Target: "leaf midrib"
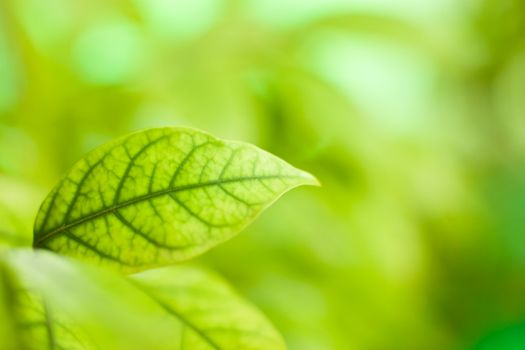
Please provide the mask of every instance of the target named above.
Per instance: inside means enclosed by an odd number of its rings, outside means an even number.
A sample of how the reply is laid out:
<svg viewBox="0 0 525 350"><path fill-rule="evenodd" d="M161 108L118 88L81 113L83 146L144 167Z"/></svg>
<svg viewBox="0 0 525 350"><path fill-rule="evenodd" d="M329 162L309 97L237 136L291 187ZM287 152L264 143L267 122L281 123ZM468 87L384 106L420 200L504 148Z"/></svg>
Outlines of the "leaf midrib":
<svg viewBox="0 0 525 350"><path fill-rule="evenodd" d="M45 233L34 242L34 246L36 247L40 246L43 242L60 233L91 220L113 213L115 211L140 202L146 200L158 197L172 193L180 192L195 189L212 186L216 186L229 183L238 182L282 178L302 178L301 176L271 175L265 176L256 176L214 180L212 181L200 183L184 185L153 192L124 201L98 211L92 213L56 228L46 233Z"/></svg>
<svg viewBox="0 0 525 350"><path fill-rule="evenodd" d="M185 317L180 313L175 310L168 305L152 295L151 294L152 299L161 307L167 312L180 320L181 323L192 330L197 334L207 343L217 350L221 350L222 348L209 336L202 330L191 322Z"/></svg>
<svg viewBox="0 0 525 350"><path fill-rule="evenodd" d="M162 298L157 295L154 291L139 281L132 279L127 280L135 287L150 298L160 307L175 318L179 320L182 324L192 330L204 340L208 344L212 347L217 350L223 349L210 337L202 330L181 313L173 308L165 302L161 300Z"/></svg>

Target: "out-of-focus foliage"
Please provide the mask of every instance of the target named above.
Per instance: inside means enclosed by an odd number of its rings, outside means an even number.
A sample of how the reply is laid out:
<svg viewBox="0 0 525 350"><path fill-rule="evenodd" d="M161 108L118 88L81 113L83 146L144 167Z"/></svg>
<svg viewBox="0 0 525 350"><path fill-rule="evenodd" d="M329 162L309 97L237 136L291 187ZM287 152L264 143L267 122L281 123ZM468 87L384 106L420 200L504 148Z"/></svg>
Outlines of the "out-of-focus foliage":
<svg viewBox="0 0 525 350"><path fill-rule="evenodd" d="M0 309L2 350L47 349L126 349L135 348L156 350L167 349L185 350L208 349L285 349L284 340L261 313L244 300L223 281L211 273L195 267L170 267L148 271L128 278L62 258L47 252L34 252L17 248L2 256L0 261L2 270Z"/></svg>
<svg viewBox="0 0 525 350"><path fill-rule="evenodd" d="M2 333L2 348L7 350L26 349L88 349L89 340L76 327L68 318L64 318L62 314L55 309L51 310L47 301L39 291L32 290L18 281L16 273L2 255L2 271L3 275L1 287L4 296L0 301L1 307L8 312L3 313L1 319L6 331Z"/></svg>
<svg viewBox="0 0 525 350"><path fill-rule="evenodd" d="M241 298L228 286L214 275L194 268L169 267L140 273L134 277L139 288L143 289L171 316L179 321L181 325L178 342L173 342L165 348L179 348L172 343L180 344L180 349L268 349L282 350L286 349L285 343L280 335L256 309Z"/></svg>
<svg viewBox="0 0 525 350"><path fill-rule="evenodd" d="M0 215L9 233L14 226L31 224L44 192L86 151L116 136L142 127L181 125L200 127L220 136L252 142L317 175L325 187L320 191L294 193L266 213L249 231L203 257L202 262L224 274L266 313L283 333L292 350L359 349L519 349L525 347L521 334L525 317L525 215L525 134L525 4L519 0L412 1L360 0L209 0L179 1L173 0L71 1L3 0L0 4L0 182L13 194Z"/></svg>
<svg viewBox="0 0 525 350"><path fill-rule="evenodd" d="M0 251L4 248L11 246L28 246L32 244L33 236L33 219L39 206L38 202L40 201L43 194L34 186L30 185L23 181L19 181L11 177L0 174Z"/></svg>

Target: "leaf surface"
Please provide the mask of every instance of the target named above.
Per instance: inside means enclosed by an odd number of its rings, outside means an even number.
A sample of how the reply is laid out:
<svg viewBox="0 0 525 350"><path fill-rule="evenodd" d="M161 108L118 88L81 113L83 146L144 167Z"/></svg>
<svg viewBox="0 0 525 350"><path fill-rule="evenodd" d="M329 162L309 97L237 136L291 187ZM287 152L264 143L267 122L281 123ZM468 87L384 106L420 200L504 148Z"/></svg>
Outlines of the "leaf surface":
<svg viewBox="0 0 525 350"><path fill-rule="evenodd" d="M134 275L126 276L40 250L35 252L21 249L14 249L5 254L5 260L18 284L16 288L10 288L6 304L0 301L0 329L5 328L6 340L22 344L31 344L38 349L136 349L159 350L165 349L180 350L282 350L286 348L281 337L267 319L258 311L234 292L232 288L219 277L200 268L185 266L173 266L150 270ZM11 306L17 304L16 308L8 308L6 313L2 313L2 306Z"/></svg>
<svg viewBox="0 0 525 350"><path fill-rule="evenodd" d="M80 329L75 327L60 314L51 309L40 293L20 283L15 270L7 264L3 255L0 260L0 348L18 350L63 349L80 350L95 349L94 345L87 339Z"/></svg>
<svg viewBox="0 0 525 350"><path fill-rule="evenodd" d="M278 333L262 314L239 296L221 279L209 272L197 268L189 267L172 266L148 271L132 276L136 283L172 317L179 320L181 324L179 348L183 350L233 350L237 349L250 350L283 350L287 347Z"/></svg>
<svg viewBox="0 0 525 350"><path fill-rule="evenodd" d="M76 163L43 202L37 217L34 230L34 246L49 249L65 255L73 256L130 271L187 260L230 238L244 228L265 208L285 192L300 185L317 185L317 180L309 174L254 146L245 143L221 140L201 131L183 128L159 128L135 133L101 146Z"/></svg>

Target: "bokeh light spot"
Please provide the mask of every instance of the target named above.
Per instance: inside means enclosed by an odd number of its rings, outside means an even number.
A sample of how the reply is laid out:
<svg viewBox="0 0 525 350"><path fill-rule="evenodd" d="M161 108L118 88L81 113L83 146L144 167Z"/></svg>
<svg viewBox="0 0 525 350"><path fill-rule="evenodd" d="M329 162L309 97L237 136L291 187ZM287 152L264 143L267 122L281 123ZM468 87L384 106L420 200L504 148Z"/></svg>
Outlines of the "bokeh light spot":
<svg viewBox="0 0 525 350"><path fill-rule="evenodd" d="M88 83L97 84L115 84L124 82L131 78L139 69L141 61L143 49L142 41L140 31L131 23L121 20L100 24L94 25L81 34L73 48L73 63L76 71L80 77Z"/></svg>
<svg viewBox="0 0 525 350"><path fill-rule="evenodd" d="M325 33L313 37L305 44L301 54L306 66L314 71L327 81L335 86L363 111L369 116L376 125L390 132L418 132L422 126L428 126L427 109L434 77L426 62L414 53L392 42L371 40L367 37L358 35L346 36L329 33Z"/></svg>
<svg viewBox="0 0 525 350"><path fill-rule="evenodd" d="M172 0L135 0L136 3L144 18L147 25L154 33L163 38L177 40L186 40L194 38L209 30L218 17L222 4L222 0L194 0L190 1Z"/></svg>

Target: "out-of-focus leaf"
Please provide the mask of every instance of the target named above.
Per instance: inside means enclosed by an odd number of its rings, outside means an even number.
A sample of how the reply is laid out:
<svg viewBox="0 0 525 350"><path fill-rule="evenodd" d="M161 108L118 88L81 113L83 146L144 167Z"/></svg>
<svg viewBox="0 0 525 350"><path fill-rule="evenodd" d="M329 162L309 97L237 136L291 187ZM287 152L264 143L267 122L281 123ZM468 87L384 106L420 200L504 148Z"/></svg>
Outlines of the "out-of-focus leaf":
<svg viewBox="0 0 525 350"><path fill-rule="evenodd" d="M173 317L183 325L180 337L180 349L212 349L231 350L235 349L252 350L264 350L268 349L277 350L286 348L281 337L261 313L246 302L231 289L224 281L212 274L199 269L188 267L177 267L176 266L149 271L133 276L139 286Z"/></svg>
<svg viewBox="0 0 525 350"><path fill-rule="evenodd" d="M15 249L5 253L7 264L20 283L22 290L38 293L45 302L45 306L49 313L49 319L53 324L56 335L65 334L60 327L65 326L76 335L79 329L89 342L82 341L78 343L88 348L120 350L129 349L137 349L158 350L170 348L176 349L181 326L178 321L174 320L147 295L130 284L126 278L94 267L85 266L77 262L66 259L47 252ZM33 334L34 343L41 347L48 343L45 334ZM61 341L66 349L73 348L74 337L62 337ZM31 318L37 320L38 313L32 312ZM42 332L44 328L38 327L35 331ZM62 323L62 317L67 320ZM41 339L34 339L37 335ZM18 331L17 335L23 334Z"/></svg>
<svg viewBox="0 0 525 350"><path fill-rule="evenodd" d="M13 250L5 255L7 264L20 281L17 291L20 301L15 318L11 312L6 320L15 320L14 326L24 326L13 334L29 339L31 344L56 344L55 348L74 349L80 348L119 349L159 349L190 350L209 349L229 350L240 349L247 350L286 349L283 340L266 318L241 298L219 278L207 272L191 267L170 267L146 272L127 278L42 251ZM17 322L22 314L23 323ZM9 307L13 303L3 303ZM12 291L9 296L16 295Z"/></svg>
<svg viewBox="0 0 525 350"><path fill-rule="evenodd" d="M525 322L515 324L511 324L496 330L493 330L480 339L474 346L468 348L475 350L519 350L525 348Z"/></svg>
<svg viewBox="0 0 525 350"><path fill-rule="evenodd" d="M313 176L295 168L278 158L249 144L222 140L203 132L181 128L161 128L138 132L111 142L95 150L77 163L44 201L35 223L34 246L50 249L62 254L78 257L129 271L146 267L185 260L201 253L236 234L252 221L265 208L287 191L299 185L314 185L318 183Z"/></svg>
<svg viewBox="0 0 525 350"><path fill-rule="evenodd" d="M0 259L0 349L17 350L22 347L23 341L17 331L15 320L13 316L14 312L14 296L16 287L15 282L9 270L2 260Z"/></svg>
<svg viewBox="0 0 525 350"><path fill-rule="evenodd" d="M32 290L20 283L15 272L5 259L5 254L0 261L0 339L0 348L10 350L69 349L91 349L95 348L81 331L62 315L51 310L38 291Z"/></svg>

